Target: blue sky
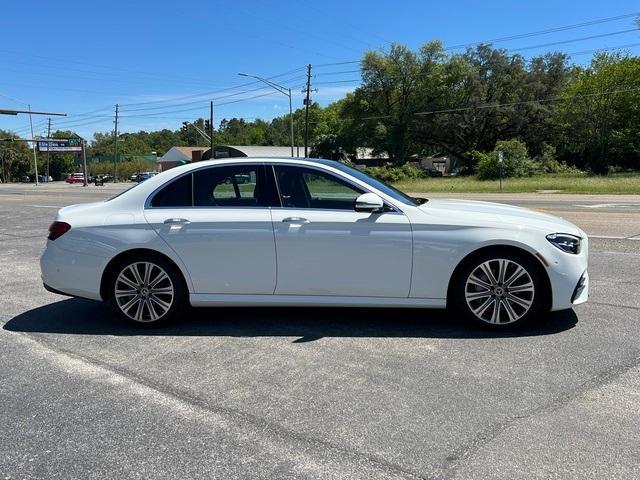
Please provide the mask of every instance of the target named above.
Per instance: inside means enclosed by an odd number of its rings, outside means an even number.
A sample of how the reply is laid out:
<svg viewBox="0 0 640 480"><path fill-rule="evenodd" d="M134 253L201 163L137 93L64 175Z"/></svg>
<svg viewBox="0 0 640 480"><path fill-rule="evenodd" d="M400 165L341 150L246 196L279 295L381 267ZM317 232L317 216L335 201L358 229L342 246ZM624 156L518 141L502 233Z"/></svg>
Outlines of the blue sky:
<svg viewBox="0 0 640 480"><path fill-rule="evenodd" d="M208 99L216 98L216 124L222 117L269 118L288 112L288 98L236 75L242 71L269 77L294 89L294 108L301 107L305 64L313 64L315 97L322 105L339 98L359 84L358 64L340 63L359 60L365 50L384 48L394 41L416 48L432 38L453 46L560 27L639 12L640 2L580 0L496 1L428 1L248 0L231 2L213 1L118 0L104 1L36 0L29 2L4 2L0 19L0 107L19 108L29 102L34 110L68 112L69 118L52 120L54 128L70 128L84 136L112 130L114 103L122 104L121 131L179 127L181 121L208 115ZM555 49L571 53L624 45L629 52L640 54L640 32L635 30L632 17L497 43L502 48L519 49L525 57ZM0 116L0 128L27 134L28 116ZM34 117L36 135L44 132L45 117ZM589 62L591 52L573 56L576 63ZM542 47L535 46L564 41L568 43Z"/></svg>

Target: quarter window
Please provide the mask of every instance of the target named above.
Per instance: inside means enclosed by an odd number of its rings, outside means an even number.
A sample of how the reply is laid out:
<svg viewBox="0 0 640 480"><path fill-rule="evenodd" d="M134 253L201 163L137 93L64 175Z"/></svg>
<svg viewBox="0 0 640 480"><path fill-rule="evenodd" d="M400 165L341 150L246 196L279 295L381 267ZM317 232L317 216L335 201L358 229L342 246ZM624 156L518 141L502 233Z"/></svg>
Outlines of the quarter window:
<svg viewBox="0 0 640 480"><path fill-rule="evenodd" d="M151 204L152 207L192 207L192 174L187 174L173 181L159 191L153 198Z"/></svg>
<svg viewBox="0 0 640 480"><path fill-rule="evenodd" d="M353 210L356 198L364 192L333 175L317 170L303 167L285 166L275 166L276 175L281 201L283 207L329 209L338 209Z"/></svg>

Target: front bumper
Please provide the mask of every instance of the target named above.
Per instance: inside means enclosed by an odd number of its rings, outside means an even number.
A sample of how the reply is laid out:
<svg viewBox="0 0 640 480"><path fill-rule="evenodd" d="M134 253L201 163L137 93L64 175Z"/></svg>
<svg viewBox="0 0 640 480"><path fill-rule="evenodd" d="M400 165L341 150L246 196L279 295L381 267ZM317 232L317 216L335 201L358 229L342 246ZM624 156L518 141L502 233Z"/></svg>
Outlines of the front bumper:
<svg viewBox="0 0 640 480"><path fill-rule="evenodd" d="M587 270L588 264L588 240L583 231L581 252L576 255L564 252L551 245L550 244L542 254L548 263L547 269L552 291L552 302L551 311L562 310L571 308L588 300L589 278Z"/></svg>
<svg viewBox="0 0 640 480"><path fill-rule="evenodd" d="M572 296L571 301L573 305L577 305L586 302L588 298L589 282L589 276L587 271L585 271L579 280L575 288Z"/></svg>

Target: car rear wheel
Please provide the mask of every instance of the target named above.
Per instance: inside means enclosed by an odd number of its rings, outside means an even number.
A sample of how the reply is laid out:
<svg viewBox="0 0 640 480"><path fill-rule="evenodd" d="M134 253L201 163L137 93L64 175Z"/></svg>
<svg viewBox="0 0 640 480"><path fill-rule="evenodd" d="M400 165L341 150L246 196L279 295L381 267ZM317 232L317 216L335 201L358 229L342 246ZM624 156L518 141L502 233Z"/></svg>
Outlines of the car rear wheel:
<svg viewBox="0 0 640 480"><path fill-rule="evenodd" d="M502 253L496 252L480 256L465 265L456 279L455 292L455 305L469 320L488 328L500 329L513 327L527 323L538 316L545 308L545 286L540 268L526 256L509 252Z"/></svg>
<svg viewBox="0 0 640 480"><path fill-rule="evenodd" d="M164 324L173 319L179 311L183 309L185 302L186 292L181 275L171 263L163 259L150 256L121 262L115 269L111 279L110 302L117 316L130 323L140 326L155 326Z"/></svg>

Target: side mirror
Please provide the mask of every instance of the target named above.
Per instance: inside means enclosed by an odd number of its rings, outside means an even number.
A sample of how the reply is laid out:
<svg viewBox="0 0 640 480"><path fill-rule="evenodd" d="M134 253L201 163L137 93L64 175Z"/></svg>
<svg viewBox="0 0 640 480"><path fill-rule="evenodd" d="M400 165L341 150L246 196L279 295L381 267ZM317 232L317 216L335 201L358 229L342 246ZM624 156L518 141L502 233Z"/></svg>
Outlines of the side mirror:
<svg viewBox="0 0 640 480"><path fill-rule="evenodd" d="M355 204L355 211L362 212L378 212L383 210L384 203L382 199L377 195L373 193L366 193L361 195L356 199Z"/></svg>

